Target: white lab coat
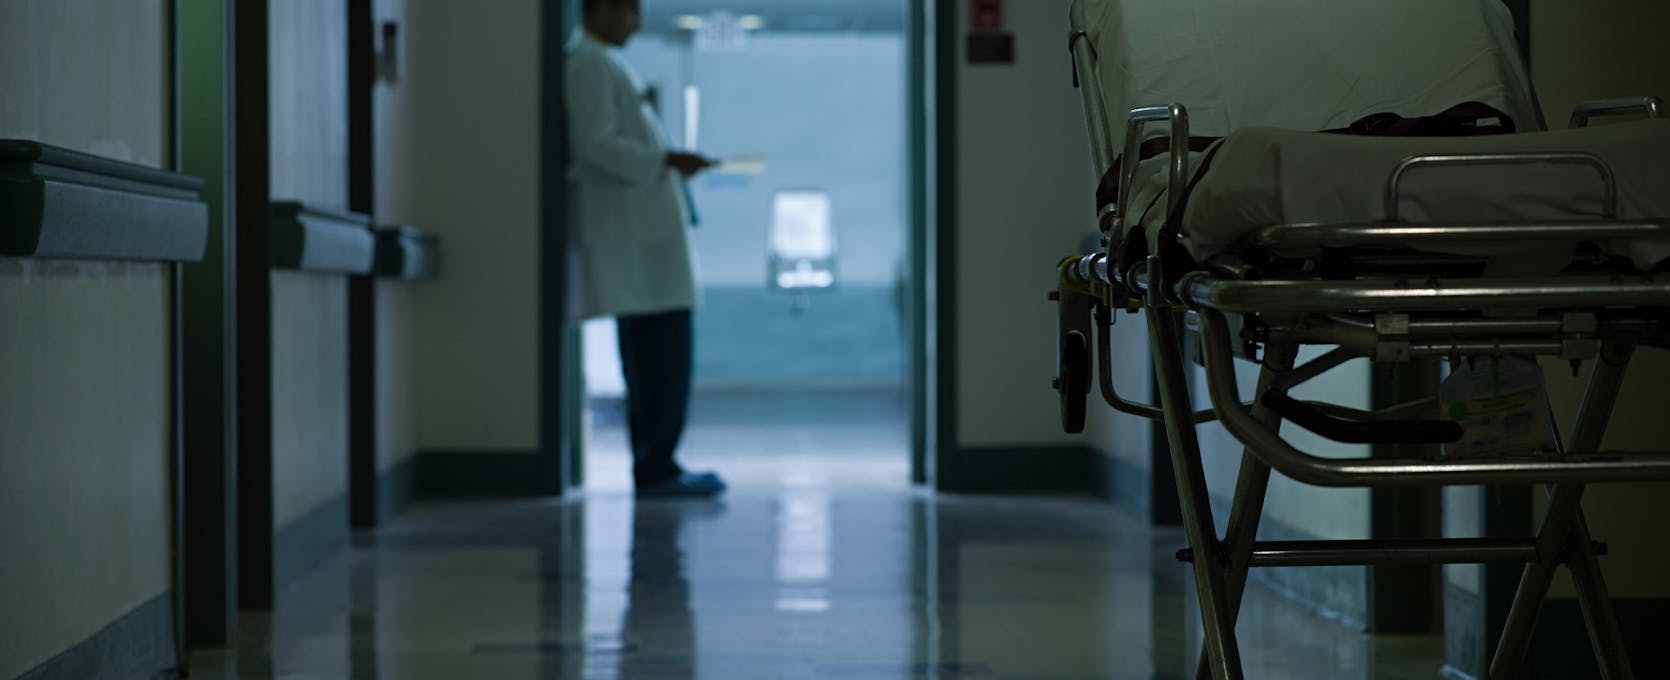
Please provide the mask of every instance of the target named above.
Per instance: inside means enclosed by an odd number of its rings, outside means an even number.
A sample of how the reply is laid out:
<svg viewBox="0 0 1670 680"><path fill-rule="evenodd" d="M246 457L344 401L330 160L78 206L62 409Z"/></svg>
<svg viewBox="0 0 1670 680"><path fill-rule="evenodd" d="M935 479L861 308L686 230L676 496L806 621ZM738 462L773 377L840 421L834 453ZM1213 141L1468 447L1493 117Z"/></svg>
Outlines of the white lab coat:
<svg viewBox="0 0 1670 680"><path fill-rule="evenodd" d="M569 172L570 200L571 304L578 318L642 314L689 309L696 303L695 273L689 243L686 207L676 173L664 163L669 143L658 119L645 99L643 83L617 51L581 30L567 44L565 68L565 97L571 156Z"/></svg>

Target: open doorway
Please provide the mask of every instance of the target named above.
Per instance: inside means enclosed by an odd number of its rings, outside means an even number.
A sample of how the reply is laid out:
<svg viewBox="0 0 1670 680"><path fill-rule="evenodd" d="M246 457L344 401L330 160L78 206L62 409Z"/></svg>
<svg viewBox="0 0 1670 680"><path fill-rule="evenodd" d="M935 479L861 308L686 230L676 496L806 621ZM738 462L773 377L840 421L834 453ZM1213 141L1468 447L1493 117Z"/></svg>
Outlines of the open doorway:
<svg viewBox="0 0 1670 680"><path fill-rule="evenodd" d="M842 0L838 2L754 3L747 9L725 0L646 4L643 30L625 49L625 56L644 79L674 146L696 149L730 163L689 183L699 223L693 237L701 288L695 323L695 370L690 420L679 455L690 467L719 469L736 487L794 484L814 475L820 484L902 488L912 480L909 335L915 312L906 281L918 280L907 252L912 221L912 164L923 162L911 141L912 42L907 31L910 0ZM586 482L591 489L624 489L631 486L620 373L612 320L597 320L584 326Z"/></svg>

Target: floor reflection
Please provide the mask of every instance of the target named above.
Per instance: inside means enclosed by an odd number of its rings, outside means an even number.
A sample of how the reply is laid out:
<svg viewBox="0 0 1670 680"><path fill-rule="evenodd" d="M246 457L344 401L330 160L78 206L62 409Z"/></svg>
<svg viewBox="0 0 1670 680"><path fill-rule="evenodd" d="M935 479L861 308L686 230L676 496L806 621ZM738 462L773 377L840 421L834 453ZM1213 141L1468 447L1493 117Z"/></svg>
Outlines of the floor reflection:
<svg viewBox="0 0 1670 680"><path fill-rule="evenodd" d="M723 510L717 502L705 500L644 502L633 507L631 518L631 536L627 598L620 635L626 646L619 658L617 677L623 679L687 680L695 677L695 618L692 609L682 536L683 525L696 513Z"/></svg>
<svg viewBox="0 0 1670 680"><path fill-rule="evenodd" d="M1142 526L1092 499L934 496L919 491L824 487L808 476L799 483L741 488L721 501L634 501L628 493L596 493L570 500L420 506L285 592L277 612L243 616L240 648L193 655L193 678L341 678L398 680L431 678L748 679L934 680L1008 678L1048 680L1192 678L1200 630L1185 566L1172 559L1180 532ZM1369 637L1315 616L1254 584L1240 625L1248 678L1436 678L1442 644L1435 637Z"/></svg>

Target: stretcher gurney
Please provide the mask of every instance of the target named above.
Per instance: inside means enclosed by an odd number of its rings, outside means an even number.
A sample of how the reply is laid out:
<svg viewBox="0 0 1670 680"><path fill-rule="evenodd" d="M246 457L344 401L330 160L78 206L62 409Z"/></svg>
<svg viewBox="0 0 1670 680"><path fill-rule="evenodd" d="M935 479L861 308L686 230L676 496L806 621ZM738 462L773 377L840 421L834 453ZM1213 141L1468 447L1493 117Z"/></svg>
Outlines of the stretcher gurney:
<svg viewBox="0 0 1670 680"><path fill-rule="evenodd" d="M1106 201L1097 214L1104 250L1063 260L1059 268L1059 395L1065 429L1082 430L1087 396L1099 381L1103 398L1119 411L1165 422L1205 631L1201 676L1242 677L1234 626L1249 567L1513 562L1527 565L1489 671L1492 678L1513 678L1525 658L1537 612L1559 564L1569 567L1604 677L1633 678L1579 502L1586 483L1670 479L1670 454L1599 451L1599 445L1633 349L1670 343L1670 196L1670 127L1656 98L1619 99L1583 105L1573 114L1570 131L1546 132L1512 38L1511 17L1497 0L1264 0L1075 0L1069 42ZM1595 365L1574 429L1552 449L1486 458L1329 458L1301 451L1279 432L1284 421L1334 441L1441 445L1461 438L1460 425L1438 418L1435 397L1372 412L1293 399L1288 391L1356 357L1386 362L1497 356L1552 357ZM1334 487L1548 484L1550 497L1544 521L1533 537L1260 543L1255 538L1272 469L1303 483ZM1119 312L1146 314L1160 404L1133 404L1113 389L1109 330ZM1226 532L1216 535L1195 426L1216 419L1246 447ZM1445 137L1366 137L1327 133L1387 113L1406 121L1444 115L1461 103L1489 112L1458 125L1512 134ZM1180 314L1196 317L1212 410L1195 412L1189 398ZM1262 362L1254 401L1242 403L1232 363L1238 356ZM1590 128L1589 119L1623 114L1647 120ZM1318 358L1295 366L1303 345L1333 347Z"/></svg>

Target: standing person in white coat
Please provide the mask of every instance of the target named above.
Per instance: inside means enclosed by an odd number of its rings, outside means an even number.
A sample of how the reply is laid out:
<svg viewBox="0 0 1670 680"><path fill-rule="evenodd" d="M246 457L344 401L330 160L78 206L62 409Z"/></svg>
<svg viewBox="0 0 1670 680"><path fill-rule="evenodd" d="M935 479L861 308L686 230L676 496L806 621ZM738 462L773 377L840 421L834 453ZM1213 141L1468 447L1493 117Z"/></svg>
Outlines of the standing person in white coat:
<svg viewBox="0 0 1670 680"><path fill-rule="evenodd" d="M571 223L577 307L583 317L616 316L625 387L635 489L639 496L714 496L725 490L725 483L714 473L685 471L674 456L685 425L692 370L692 312L696 297L685 204L680 181L714 164L700 155L673 151L638 77L617 51L640 27L641 0L582 0L584 29L575 34L566 49L565 96L572 161L569 177L575 203Z"/></svg>

